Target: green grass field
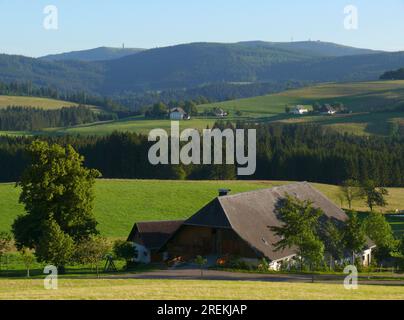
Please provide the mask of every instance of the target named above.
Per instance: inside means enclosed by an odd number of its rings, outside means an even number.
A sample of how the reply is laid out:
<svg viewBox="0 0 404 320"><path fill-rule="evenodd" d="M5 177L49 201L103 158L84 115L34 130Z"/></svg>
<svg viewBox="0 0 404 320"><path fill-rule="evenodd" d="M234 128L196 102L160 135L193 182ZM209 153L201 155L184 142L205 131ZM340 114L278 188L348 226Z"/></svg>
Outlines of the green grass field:
<svg viewBox="0 0 404 320"><path fill-rule="evenodd" d="M147 120L142 117L137 117L133 119L123 119L121 120L103 123L98 123L79 126L52 130L53 129L48 130L48 133L52 134L69 134L92 135L108 135L115 131L126 132L133 132L147 134L154 129L163 129L170 133L171 124L171 120ZM194 128L200 130L205 129L207 126L212 127L215 122L215 119L203 119L197 118L187 121L181 121L180 126L181 130L189 128Z"/></svg>
<svg viewBox="0 0 404 320"><path fill-rule="evenodd" d="M104 236L118 238L125 238L129 233L134 223L140 221L168 220L177 219L185 219L191 216L216 196L219 188L230 188L233 193L237 193L271 187L287 183L287 182L253 181L170 181L144 180L97 180L96 187L95 214L100 224L99 228ZM10 231L10 226L17 215L23 213L23 208L18 202L19 190L14 188L14 184L0 184L0 231ZM388 199L389 205L385 210L404 209L404 189L392 188ZM340 205L338 198L338 187L329 185L312 184L336 203ZM368 210L362 202L357 201L353 204L355 209L361 211ZM395 220L395 230L399 232L404 231L404 218L403 223Z"/></svg>
<svg viewBox="0 0 404 320"><path fill-rule="evenodd" d="M361 135L388 135L393 123L399 123L404 125L404 117L402 113L387 112L383 113L373 113L377 111L390 109L404 102L404 81L376 81L372 82L344 83L330 83L273 94L269 95L197 106L200 111L210 110L214 107L220 107L231 112L227 120L231 121L244 120L259 122L315 123L343 132ZM83 125L69 128L61 128L49 129L34 134L61 135L70 134L93 135L107 135L114 131L142 133L147 134L150 130L158 128L170 130L170 120L149 120L142 117L135 117L116 121ZM327 116L291 116L285 114L285 107L299 104L306 105L309 109L314 102L324 103L343 102L354 114ZM0 96L0 108L12 104L16 105L39 106L45 108L57 108L72 105L72 103L48 99L25 97L14 97ZM191 121L181 121L181 128L195 128L200 130L212 125L219 119L213 118L194 117ZM10 135L28 135L33 133L21 132L11 132ZM236 111L242 111L242 116L236 116Z"/></svg>
<svg viewBox="0 0 404 320"><path fill-rule="evenodd" d="M329 127L338 131L361 135L388 135L393 122L402 123L404 117L402 113L387 112L383 113L371 113L375 111L390 109L404 102L404 81L375 81L373 82L345 83L331 83L273 94L264 96L210 104L200 106L201 109L210 109L214 107L219 107L234 112L238 110L243 112L243 116L254 118L258 121L271 122L276 121L290 123L315 123ZM310 107L315 102L324 103L343 102L354 114L329 116L289 116L285 114L285 107L300 104Z"/></svg>
<svg viewBox="0 0 404 320"><path fill-rule="evenodd" d="M16 106L35 107L45 109L59 109L65 107L77 106L77 103L69 102L61 100L52 99L46 98L33 97L15 96L8 96L0 95L0 108L4 108L10 106Z"/></svg>
<svg viewBox="0 0 404 320"><path fill-rule="evenodd" d="M383 81L348 83L329 83L298 89L285 91L280 93L257 97L209 104L200 106L201 109L210 109L213 107L220 107L224 109L234 111L238 110L248 115L260 117L264 115L271 116L286 112L284 107L299 104L311 106L314 102L325 103L342 102L350 109L355 112L368 112L374 110L382 110L404 102L404 80L402 81Z"/></svg>
<svg viewBox="0 0 404 320"><path fill-rule="evenodd" d="M329 83L295 90L291 90L276 94L203 105L198 107L200 111L209 110L216 106L230 111L229 121L242 120L246 120L258 122L276 122L315 123L329 127L341 132L363 135L388 135L393 122L403 122L403 114L391 112L385 113L371 113L371 112L389 109L404 102L404 81L377 81L373 82L351 83ZM148 133L151 129L158 128L169 129L170 121L166 120L151 120L134 119L130 120L118 121L109 123L83 126L57 130L57 134L90 134L101 135L110 133L116 130L143 133ZM325 116L291 116L285 114L285 107L299 104L306 105L310 109L313 102L332 103L337 101L343 103L354 113L347 115ZM202 129L212 125L217 119L194 118L190 121L182 122L182 128L191 128ZM235 114L236 111L241 111L242 115L238 118Z"/></svg>
<svg viewBox="0 0 404 320"><path fill-rule="evenodd" d="M73 300L85 299L90 300L209 300L400 300L404 299L404 287L400 286L376 285L360 285L358 290L346 290L342 284L273 283L261 282L216 281L176 280L114 280L110 279L90 280L73 280L59 279L57 290L44 290L43 280L21 280L0 280L0 299L23 300L56 300L60 299Z"/></svg>

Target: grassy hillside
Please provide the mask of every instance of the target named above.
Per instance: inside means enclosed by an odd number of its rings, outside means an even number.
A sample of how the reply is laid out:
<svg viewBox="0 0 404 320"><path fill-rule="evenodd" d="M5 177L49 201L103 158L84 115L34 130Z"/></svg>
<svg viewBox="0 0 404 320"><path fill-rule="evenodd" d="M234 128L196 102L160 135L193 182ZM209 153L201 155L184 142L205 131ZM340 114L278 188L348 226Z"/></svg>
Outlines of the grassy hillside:
<svg viewBox="0 0 404 320"><path fill-rule="evenodd" d="M0 108L4 108L10 106L14 106L35 107L45 109L59 109L65 107L77 106L77 103L69 102L61 100L52 99L46 98L33 97L15 96L6 96L0 95Z"/></svg>
<svg viewBox="0 0 404 320"><path fill-rule="evenodd" d="M45 133L52 134L69 134L92 135L108 135L115 131L128 132L133 132L147 134L152 130L157 128L166 130L169 134L171 126L171 120L152 120L144 119L144 117L134 117L136 118L125 119L102 123L96 123L67 128L50 129ZM215 121L214 119L204 119L196 118L189 121L182 121L180 124L181 130L188 128L194 128L201 130L207 127L207 126L212 127Z"/></svg>
<svg viewBox="0 0 404 320"><path fill-rule="evenodd" d="M331 83L293 90L285 91L281 93L198 106L201 112L217 107L230 111L229 121L244 120L258 122L311 123L315 123L332 128L340 132L346 132L361 135L389 135L392 129L392 125L396 123L404 127L404 116L402 112L385 111L404 104L404 80L397 81L384 81L345 83L339 84ZM75 127L44 130L43 134L63 134L106 135L115 131L143 133L147 134L151 130L157 128L170 130L170 120L148 120L141 116L109 122L88 124ZM314 102L325 103L343 102L353 113L330 116L315 115L297 116L285 114L285 107L300 104L305 105L310 109ZM11 104L32 105L39 105L45 108L55 108L65 105L73 105L68 102L47 99L20 97L8 97L0 96L0 107ZM182 129L189 128L203 129L212 126L217 119L213 117L195 117L190 121L181 122ZM23 132L13 132L12 135L25 135L31 133ZM241 111L243 115L237 116L235 111Z"/></svg>
<svg viewBox="0 0 404 320"><path fill-rule="evenodd" d="M404 80L396 81L379 81L367 82L345 83L329 83L298 89L286 91L280 93L257 97L210 104L200 106L201 109L211 108L216 106L235 111L238 110L246 113L252 116L256 115L260 116L264 114L269 115L276 115L285 111L285 106L298 104L311 105L315 102L324 103L342 102L354 112L368 112L374 110L384 110L388 108L404 102Z"/></svg>
<svg viewBox="0 0 404 320"><path fill-rule="evenodd" d="M374 112L389 110L404 103L404 81L383 81L348 83L330 83L258 97L210 104L200 106L201 110L219 107L232 112L241 111L244 117L252 118L258 121L275 121L291 123L315 123L331 127L341 132L347 132L357 134L369 134L388 135L392 123L402 123L404 117L403 113L391 112ZM310 107L314 102L325 103L343 102L354 114L328 116L291 116L285 114L285 107L300 104Z"/></svg>
<svg viewBox="0 0 404 320"><path fill-rule="evenodd" d="M95 214L100 224L100 229L103 235L110 237L127 237L135 221L147 221L160 220L183 219L189 217L215 197L219 188L230 188L233 193L237 193L271 187L287 183L288 182L254 181L172 181L132 180L98 180L96 186ZM0 231L8 231L12 222L17 215L23 212L23 208L18 202L19 189L14 188L14 184L0 184ZM389 206L386 210L404 209L404 189L390 189ZM328 185L312 184L336 203L340 205L338 198L338 187ZM354 204L355 209L365 211L366 207L360 201ZM395 226L397 231L404 230L404 226L398 222Z"/></svg>

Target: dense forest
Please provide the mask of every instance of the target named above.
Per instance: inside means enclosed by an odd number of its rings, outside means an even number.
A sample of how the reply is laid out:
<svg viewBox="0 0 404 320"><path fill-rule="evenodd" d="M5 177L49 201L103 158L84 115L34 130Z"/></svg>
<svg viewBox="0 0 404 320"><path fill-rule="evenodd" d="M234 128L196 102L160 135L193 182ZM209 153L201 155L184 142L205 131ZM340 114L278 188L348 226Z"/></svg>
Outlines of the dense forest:
<svg viewBox="0 0 404 320"><path fill-rule="evenodd" d="M114 113L119 117L124 117L133 115L133 112L126 107L122 105L110 98L92 95L82 91L62 91L50 86L39 86L33 85L31 81L21 82L0 82L0 95L6 95L25 96L49 98L72 102L79 104L96 106L102 108L104 111Z"/></svg>
<svg viewBox="0 0 404 320"><path fill-rule="evenodd" d="M139 93L124 93L107 97L93 95L80 91L65 92L52 87L35 86L30 82L14 82L6 83L0 81L0 95L11 95L41 97L57 99L81 104L94 105L102 108L107 112L113 112L120 118L136 115L152 105L156 103L162 102L166 104L175 101L179 102L192 100L198 104L203 104L211 102L217 102L263 95L301 87L312 84L311 82L291 81L280 82L248 83L243 84L237 83L221 83L199 86L195 88L159 91L151 91Z"/></svg>
<svg viewBox="0 0 404 320"><path fill-rule="evenodd" d="M121 105L125 106L133 110L141 110L148 106L162 102L166 104L175 101L180 102L193 101L197 104L204 104L214 102L219 102L238 99L265 95L280 92L286 90L299 88L313 84L313 82L295 81L281 81L279 82L247 83L227 83L223 82L199 86L194 88L184 89L156 91L141 93L128 93L119 95L115 95L111 98Z"/></svg>
<svg viewBox="0 0 404 320"><path fill-rule="evenodd" d="M350 178L361 180L371 179L383 186L404 186L404 138L363 137L338 134L316 126L307 125L278 125L265 124L253 127L257 129L257 172L247 179L267 179L316 182L338 184ZM228 165L152 166L148 160L148 151L151 145L146 136L129 133L115 133L104 137L40 137L51 142L62 144L72 144L85 158L86 165L100 170L105 178L171 179L236 179L236 166ZM11 137L0 137L0 181L17 181L22 171L29 161L24 152L25 146L35 138ZM237 128L247 128L245 124L239 123ZM218 122L217 127L229 126Z"/></svg>
<svg viewBox="0 0 404 320"><path fill-rule="evenodd" d="M237 43L195 43L150 49L118 59L103 61L48 61L14 55L0 54L0 80L6 82L26 80L36 85L51 86L63 92L85 91L93 95L108 96L116 96L132 93L156 92L173 89L194 88L208 84L227 83L245 83L274 82L290 80L320 82L353 81L375 80L385 71L399 68L404 65L404 52L380 52L343 47L332 44L314 42L281 44L254 41Z"/></svg>
<svg viewBox="0 0 404 320"><path fill-rule="evenodd" d="M404 68L399 69L394 71L388 71L383 74L380 78L382 80L404 80Z"/></svg>
<svg viewBox="0 0 404 320"><path fill-rule="evenodd" d="M66 127L95 122L99 121L116 120L116 115L103 112L96 112L85 106L69 107L64 107L60 109L46 110L38 108L13 106L15 107L8 107L4 109L0 109L0 131L34 131L46 128Z"/></svg>

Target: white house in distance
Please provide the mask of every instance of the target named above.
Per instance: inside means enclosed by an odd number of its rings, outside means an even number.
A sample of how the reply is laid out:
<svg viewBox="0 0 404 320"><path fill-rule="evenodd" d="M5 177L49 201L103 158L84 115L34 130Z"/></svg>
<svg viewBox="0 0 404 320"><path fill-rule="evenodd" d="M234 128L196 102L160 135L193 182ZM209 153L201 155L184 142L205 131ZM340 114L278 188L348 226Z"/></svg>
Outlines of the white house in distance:
<svg viewBox="0 0 404 320"><path fill-rule="evenodd" d="M291 109L291 113L297 115L301 115L305 114L309 112L307 108L306 108L302 105L298 105L296 106Z"/></svg>
<svg viewBox="0 0 404 320"><path fill-rule="evenodd" d="M228 116L228 113L223 110L224 109L219 108L215 108L213 112L215 116L219 118L223 118Z"/></svg>
<svg viewBox="0 0 404 320"><path fill-rule="evenodd" d="M327 104L326 105L325 104L321 110L321 114L328 115L333 115L337 113L337 112L331 105Z"/></svg>
<svg viewBox="0 0 404 320"><path fill-rule="evenodd" d="M179 107L177 108L173 108L175 109L170 110L170 119L173 120L190 120L191 117L181 108Z"/></svg>

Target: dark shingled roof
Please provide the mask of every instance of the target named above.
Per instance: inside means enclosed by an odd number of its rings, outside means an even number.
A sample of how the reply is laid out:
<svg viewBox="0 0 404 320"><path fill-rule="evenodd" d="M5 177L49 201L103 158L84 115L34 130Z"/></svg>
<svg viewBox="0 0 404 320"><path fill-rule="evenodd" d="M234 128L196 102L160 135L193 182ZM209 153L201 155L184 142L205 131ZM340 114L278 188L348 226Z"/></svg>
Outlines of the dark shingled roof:
<svg viewBox="0 0 404 320"><path fill-rule="evenodd" d="M282 225L276 214L276 206L287 194L300 200L307 200L312 202L314 207L322 209L328 217L341 221L346 221L348 218L347 214L309 184L304 182L283 186L233 195L220 197L214 200L195 215L186 221L183 225L192 225L211 226L231 228L258 253L274 261L295 255L296 251L292 248L281 251L276 251L274 244L280 240L271 229L271 227Z"/></svg>
<svg viewBox="0 0 404 320"><path fill-rule="evenodd" d="M186 114L186 113L183 108L179 107L177 107L172 109L171 108L170 113L177 112L184 114Z"/></svg>
<svg viewBox="0 0 404 320"><path fill-rule="evenodd" d="M183 224L183 220L179 221L169 221L147 222L140 222L135 224L128 238L128 241L134 241L136 235L138 235L143 245L147 248L151 250L156 249L160 249L166 242L170 238L173 233L177 231L179 227Z"/></svg>

